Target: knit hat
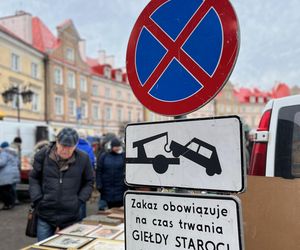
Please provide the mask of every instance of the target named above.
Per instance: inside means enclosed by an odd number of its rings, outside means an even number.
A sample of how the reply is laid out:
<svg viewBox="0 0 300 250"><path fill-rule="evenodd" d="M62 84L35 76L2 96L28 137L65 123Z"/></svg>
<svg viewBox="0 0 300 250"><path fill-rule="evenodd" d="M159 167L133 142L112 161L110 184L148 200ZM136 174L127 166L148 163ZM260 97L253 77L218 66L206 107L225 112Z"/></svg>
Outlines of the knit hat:
<svg viewBox="0 0 300 250"><path fill-rule="evenodd" d="M1 148L5 148L9 147L9 143L5 141L6 142L2 142L0 146Z"/></svg>
<svg viewBox="0 0 300 250"><path fill-rule="evenodd" d="M57 138L58 143L64 146L71 147L77 145L79 137L77 131L72 128L64 128L58 133Z"/></svg>
<svg viewBox="0 0 300 250"><path fill-rule="evenodd" d="M119 139L117 138L113 138L111 141L111 148L116 147L120 147L121 145L121 143Z"/></svg>

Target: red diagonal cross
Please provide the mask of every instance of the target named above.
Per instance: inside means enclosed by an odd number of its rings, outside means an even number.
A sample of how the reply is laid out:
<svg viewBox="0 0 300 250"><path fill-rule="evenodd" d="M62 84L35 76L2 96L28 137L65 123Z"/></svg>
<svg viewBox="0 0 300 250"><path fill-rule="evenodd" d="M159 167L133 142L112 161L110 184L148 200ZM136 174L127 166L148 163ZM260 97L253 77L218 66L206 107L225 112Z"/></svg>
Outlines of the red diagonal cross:
<svg viewBox="0 0 300 250"><path fill-rule="evenodd" d="M146 21L145 26L149 31L168 51L143 86L143 87L147 93L157 81L171 62L174 57L200 82L210 82L211 79L209 75L193 60L191 58L185 51L181 49L182 46L207 13L210 9L212 5L213 0L205 0L192 17L174 42L150 17Z"/></svg>

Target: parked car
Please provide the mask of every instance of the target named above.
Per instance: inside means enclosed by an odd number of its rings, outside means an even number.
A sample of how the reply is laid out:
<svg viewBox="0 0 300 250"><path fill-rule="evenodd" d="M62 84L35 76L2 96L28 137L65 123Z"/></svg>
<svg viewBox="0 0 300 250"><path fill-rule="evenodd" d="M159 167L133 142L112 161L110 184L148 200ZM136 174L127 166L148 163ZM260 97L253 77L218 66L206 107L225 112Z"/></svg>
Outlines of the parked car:
<svg viewBox="0 0 300 250"><path fill-rule="evenodd" d="M292 178L300 177L300 95L295 95L287 97L271 100L266 105L257 130L254 137L254 143L250 163L249 175L277 177Z"/></svg>

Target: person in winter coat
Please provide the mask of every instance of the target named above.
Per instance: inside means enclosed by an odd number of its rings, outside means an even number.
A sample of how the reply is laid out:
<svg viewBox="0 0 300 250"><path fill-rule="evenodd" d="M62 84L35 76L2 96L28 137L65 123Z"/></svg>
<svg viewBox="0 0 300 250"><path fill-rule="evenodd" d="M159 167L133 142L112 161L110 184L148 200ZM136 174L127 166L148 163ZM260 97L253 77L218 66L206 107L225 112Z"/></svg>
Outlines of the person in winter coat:
<svg viewBox="0 0 300 250"><path fill-rule="evenodd" d="M92 165L92 169L94 169L95 165L95 156L93 150L93 149L87 140L87 135L85 131L86 130L80 129L77 131L79 136L79 140L76 148L86 153L89 157ZM81 204L80 213L80 220L81 220L86 217L86 203L82 203L84 204Z"/></svg>
<svg viewBox="0 0 300 250"><path fill-rule="evenodd" d="M3 142L0 147L0 196L1 196L4 203L3 210L8 210L14 207L15 203L15 193L13 189L13 185L18 182L20 182L20 177L18 165L19 163L18 152L14 149L10 147L8 142Z"/></svg>
<svg viewBox="0 0 300 250"><path fill-rule="evenodd" d="M111 151L102 153L100 157L97 162L96 177L97 189L101 194L101 198L107 202L108 208L119 207L123 206L123 195L126 190L126 186L124 181L125 173L125 155L122 150L121 142L117 138L113 138L111 142Z"/></svg>
<svg viewBox="0 0 300 250"><path fill-rule="evenodd" d="M73 128L64 128L59 132L55 143L38 151L34 158L33 169L30 174L29 179L29 190L32 203L37 210L38 217L37 228L37 233L38 241L43 240L53 235L57 231L77 222L80 218L79 210L82 203L86 202L89 198L93 189L93 176L91 164L88 155L75 148L78 142L78 134Z"/></svg>
<svg viewBox="0 0 300 250"><path fill-rule="evenodd" d="M95 164L95 156L93 150L93 149L87 140L87 136L85 131L81 129L78 130L79 140L77 146L77 148L88 154L93 168L94 170Z"/></svg>

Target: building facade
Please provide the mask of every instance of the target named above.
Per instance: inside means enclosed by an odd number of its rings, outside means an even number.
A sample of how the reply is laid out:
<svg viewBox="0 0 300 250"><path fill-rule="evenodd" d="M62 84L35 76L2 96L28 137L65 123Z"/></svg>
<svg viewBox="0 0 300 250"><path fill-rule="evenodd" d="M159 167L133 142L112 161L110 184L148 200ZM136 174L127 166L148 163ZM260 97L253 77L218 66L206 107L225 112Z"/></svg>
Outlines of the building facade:
<svg viewBox="0 0 300 250"><path fill-rule="evenodd" d="M44 65L45 55L28 44L16 36L0 24L0 94L14 87L18 88L19 93L29 90L33 92L32 101L25 104L22 99L22 95L19 95L19 103L20 111L19 118L24 121L45 121L45 106L43 105L45 101L45 74ZM15 95L12 101L5 104L3 98L0 98L0 108L4 120L9 120L14 121L18 119L18 95Z"/></svg>
<svg viewBox="0 0 300 250"><path fill-rule="evenodd" d="M80 36L72 20L68 20L57 26L57 37L52 33L39 17L34 17L30 14L22 11L12 16L0 18L0 82L0 93L11 86L18 86L22 89L29 88L35 93L32 103L21 106L21 115L22 119L34 120L47 122L53 129L58 130L65 126L70 126L78 128L83 128L91 135L100 135L111 132L118 134L124 134L124 129L127 123L145 121L156 121L169 120L174 118L156 114L143 107L135 97L128 83L126 74L123 69L114 68L113 56L106 56L105 51L99 51L98 58L90 58L85 53L85 42ZM299 87L291 88L283 83L277 83L271 91L262 91L258 89L240 88L236 87L229 81L215 98L203 107L187 115L186 118L194 118L231 115L239 115L250 128L257 128L262 110L269 99L282 97L292 94L300 94ZM16 118L16 103L6 104L0 99L0 112L5 113L6 118Z"/></svg>
<svg viewBox="0 0 300 250"><path fill-rule="evenodd" d="M85 129L89 135L101 135L109 132L120 134L120 130L123 128L125 123L143 121L144 117L143 107L134 96L127 81L126 74L120 69L115 69L111 60L103 53L99 54L99 58L88 58L85 54L85 41L80 37L79 33L71 20L68 20L57 26L57 38L38 17L32 17L29 13L19 12L13 16L2 18L0 22L16 34L24 41L30 44L39 51L47 55L44 66L45 68L45 75L44 88L46 94L44 100L45 114L43 119L56 131L66 126Z"/></svg>

